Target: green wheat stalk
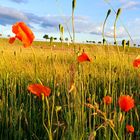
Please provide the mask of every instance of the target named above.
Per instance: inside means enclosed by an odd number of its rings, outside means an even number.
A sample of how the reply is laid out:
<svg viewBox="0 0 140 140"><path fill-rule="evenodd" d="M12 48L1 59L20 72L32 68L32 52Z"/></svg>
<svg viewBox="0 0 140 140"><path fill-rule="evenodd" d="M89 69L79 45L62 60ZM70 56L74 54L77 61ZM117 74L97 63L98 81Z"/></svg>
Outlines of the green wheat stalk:
<svg viewBox="0 0 140 140"><path fill-rule="evenodd" d="M103 39L103 43L104 45L106 41L104 33L105 25L108 18L111 12L111 9L109 9L107 13L106 17L103 24L102 35Z"/></svg>
<svg viewBox="0 0 140 140"><path fill-rule="evenodd" d="M62 47L63 38L65 37L63 37L64 33L64 28L60 23L59 26L60 35L61 47Z"/></svg>
<svg viewBox="0 0 140 140"><path fill-rule="evenodd" d="M120 21L122 25L129 37L133 45L134 43L134 42L129 32L120 18L119 17L119 21ZM113 7L109 1L110 0L104 0L111 8L114 12L116 15L116 11Z"/></svg>
<svg viewBox="0 0 140 140"><path fill-rule="evenodd" d="M72 42L72 36L69 29L68 24L68 23L71 19L71 16L67 21L65 17L66 16L62 16L62 17L63 20L69 35ZM63 15L63 13L62 9L57 0L56 0L57 4L57 8L60 8L58 9L61 14L62 15Z"/></svg>
<svg viewBox="0 0 140 140"><path fill-rule="evenodd" d="M73 36L73 44L75 41L75 33L74 20L74 11L76 7L76 0L73 0L72 3L72 24Z"/></svg>
<svg viewBox="0 0 140 140"><path fill-rule="evenodd" d="M116 33L116 24L119 17L121 13L121 8L119 8L117 12L114 24L114 41L116 44L117 46Z"/></svg>

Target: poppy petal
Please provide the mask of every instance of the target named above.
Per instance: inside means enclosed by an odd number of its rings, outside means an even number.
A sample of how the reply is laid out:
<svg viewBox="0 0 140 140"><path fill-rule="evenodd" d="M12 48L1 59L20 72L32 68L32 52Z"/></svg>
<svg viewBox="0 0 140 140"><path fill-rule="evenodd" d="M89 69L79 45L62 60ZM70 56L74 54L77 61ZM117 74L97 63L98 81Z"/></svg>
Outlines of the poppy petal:
<svg viewBox="0 0 140 140"><path fill-rule="evenodd" d="M78 62L91 61L91 60L86 53L83 52L82 54L78 56L77 61L78 59Z"/></svg>
<svg viewBox="0 0 140 140"><path fill-rule="evenodd" d="M132 133L134 132L134 127L132 125L128 125L127 123L126 128L127 132Z"/></svg>
<svg viewBox="0 0 140 140"><path fill-rule="evenodd" d="M34 94L39 97L41 97L41 94L44 94L45 97L50 95L51 91L52 90L48 87L44 86L40 84L33 84L29 85L27 89L33 94Z"/></svg>
<svg viewBox="0 0 140 140"><path fill-rule="evenodd" d="M15 40L16 38L15 37L11 37L9 40L9 43L12 44Z"/></svg>
<svg viewBox="0 0 140 140"><path fill-rule="evenodd" d="M26 35L30 43L32 43L35 37L34 36L34 35L28 26L27 26L22 22L19 23L19 24L24 33L26 33Z"/></svg>
<svg viewBox="0 0 140 140"><path fill-rule="evenodd" d="M33 41L35 37L33 33L27 25L23 22L19 22L15 23L12 27L12 32L15 33L16 37L17 38L21 41L23 42L24 47L29 47Z"/></svg>

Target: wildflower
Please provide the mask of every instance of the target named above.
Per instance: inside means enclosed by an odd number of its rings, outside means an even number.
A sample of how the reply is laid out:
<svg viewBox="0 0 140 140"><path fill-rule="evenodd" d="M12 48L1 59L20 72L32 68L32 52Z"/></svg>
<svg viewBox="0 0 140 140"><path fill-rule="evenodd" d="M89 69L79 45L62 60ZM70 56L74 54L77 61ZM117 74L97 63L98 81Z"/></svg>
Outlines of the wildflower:
<svg viewBox="0 0 140 140"><path fill-rule="evenodd" d="M92 109L96 108L91 104L89 103L85 103L84 105L89 108Z"/></svg>
<svg viewBox="0 0 140 140"><path fill-rule="evenodd" d="M41 97L41 93L42 94L46 97L50 95L51 91L52 90L48 87L44 86L40 84L33 84L29 85L27 89L33 94L34 94L39 97Z"/></svg>
<svg viewBox="0 0 140 140"><path fill-rule="evenodd" d="M24 46L25 47L29 47L33 41L34 39L35 38L33 33L27 25L23 22L19 22L15 23L12 27L12 31L15 35L15 37L11 37L9 40L9 44L10 42L12 44L15 40L16 38L20 40L20 42L21 40Z"/></svg>
<svg viewBox="0 0 140 140"><path fill-rule="evenodd" d="M128 125L127 123L126 128L127 132L132 133L134 132L134 127L132 125Z"/></svg>
<svg viewBox="0 0 140 140"><path fill-rule="evenodd" d="M107 105L111 104L112 100L113 99L109 96L106 96L103 98L103 102Z"/></svg>
<svg viewBox="0 0 140 140"><path fill-rule="evenodd" d="M79 63L80 62L89 61L90 63L91 60L85 52L84 52L80 55L79 55L77 59Z"/></svg>
<svg viewBox="0 0 140 140"><path fill-rule="evenodd" d="M133 61L133 67L137 68L140 67L140 56L136 56L138 57Z"/></svg>
<svg viewBox="0 0 140 140"><path fill-rule="evenodd" d="M119 97L119 101L118 102L120 107L122 111L127 112L134 107L134 99L128 95L123 95Z"/></svg>

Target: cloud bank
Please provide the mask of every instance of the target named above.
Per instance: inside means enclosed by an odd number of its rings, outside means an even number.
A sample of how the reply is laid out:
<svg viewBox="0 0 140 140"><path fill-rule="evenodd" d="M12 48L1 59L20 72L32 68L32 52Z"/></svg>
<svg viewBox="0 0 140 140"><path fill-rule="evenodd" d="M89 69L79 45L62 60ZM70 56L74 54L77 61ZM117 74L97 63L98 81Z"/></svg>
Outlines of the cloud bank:
<svg viewBox="0 0 140 140"><path fill-rule="evenodd" d="M130 9L139 8L140 6L140 1L136 0L120 0L120 1L122 4L122 8L125 9Z"/></svg>
<svg viewBox="0 0 140 140"><path fill-rule="evenodd" d="M16 3L25 3L29 0L9 0Z"/></svg>
<svg viewBox="0 0 140 140"><path fill-rule="evenodd" d="M71 26L72 28L71 21L71 16L64 16L54 15L40 16L33 13L26 13L13 8L6 7L0 6L0 16L1 18L0 25L7 26L14 24L15 22L22 21L26 22L31 28L38 32L57 32L59 31L58 27L60 23L61 24L64 26L66 32L66 23L70 31L72 31ZM92 21L91 21L89 17L83 16L75 16L75 32L78 33L84 33L98 35L102 36L102 23L95 23ZM127 35L123 27L119 26L121 27L117 27L117 37L120 38L127 36ZM105 36L111 38L113 38L113 27L107 27L105 30ZM137 19L133 25L135 25L139 26L138 21L139 23L139 19ZM134 28L139 29L139 27L135 28L137 27Z"/></svg>

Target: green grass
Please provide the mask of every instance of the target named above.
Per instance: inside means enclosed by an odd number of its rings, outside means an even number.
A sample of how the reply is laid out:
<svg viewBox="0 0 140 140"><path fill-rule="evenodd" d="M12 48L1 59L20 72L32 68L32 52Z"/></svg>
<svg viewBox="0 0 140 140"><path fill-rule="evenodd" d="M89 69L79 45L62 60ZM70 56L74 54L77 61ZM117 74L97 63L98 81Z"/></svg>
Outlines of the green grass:
<svg viewBox="0 0 140 140"><path fill-rule="evenodd" d="M90 137L95 137L96 140L114 140L118 138L121 140L136 140L140 139L139 117L140 111L140 70L133 68L132 62L140 52L140 50L136 48L129 48L124 52L123 48L119 46L120 52L120 57L117 53L116 47L112 46L107 46L86 44L76 44L77 50L82 49L92 58L92 63L86 62L78 64L73 52L73 45L68 46L64 43L62 48L60 43L54 43L57 47L51 47L47 42L34 42L32 46L35 53L35 58L31 48L23 48L21 43L17 41L14 44L10 45L6 39L0 39L0 94L0 107L1 111L0 118L1 123L0 128L0 139L5 140L20 140L24 139L39 140L53 139L60 140L86 140ZM123 122L119 122L119 117L122 113L118 105L118 98L121 94L125 94L133 96L135 103L135 108L124 114L125 118ZM50 87L52 91L50 97L41 100L27 91L27 85L35 83L40 83L41 81L44 85ZM104 105L102 100L105 95L110 95L113 100L112 104L108 106ZM135 128L135 132L131 134L126 133L125 124L132 124ZM93 105L95 109L90 109L84 104L89 103ZM74 88L70 93L69 91L72 84L74 84ZM56 109L61 105L61 110L56 112ZM97 112L97 107L101 112L102 113ZM90 102L86 100L90 97Z"/></svg>

